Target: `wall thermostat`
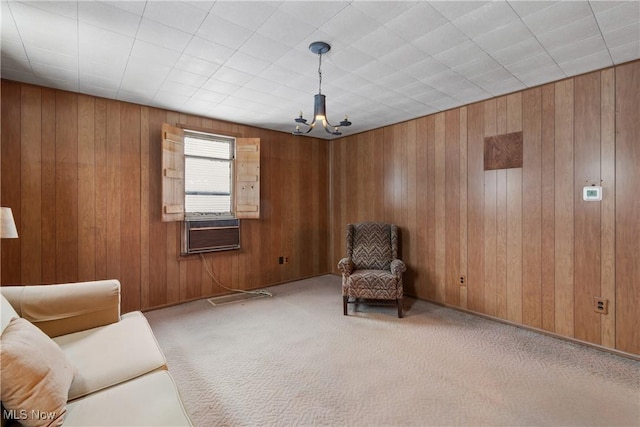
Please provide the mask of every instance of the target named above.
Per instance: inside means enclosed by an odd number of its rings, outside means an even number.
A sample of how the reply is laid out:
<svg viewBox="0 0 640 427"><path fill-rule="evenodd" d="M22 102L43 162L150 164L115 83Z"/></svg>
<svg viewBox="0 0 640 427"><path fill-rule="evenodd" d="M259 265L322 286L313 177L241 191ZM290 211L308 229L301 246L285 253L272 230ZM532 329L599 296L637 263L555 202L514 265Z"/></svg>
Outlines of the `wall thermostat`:
<svg viewBox="0 0 640 427"><path fill-rule="evenodd" d="M583 189L583 200L586 201L601 201L602 199L602 187L600 186L585 186Z"/></svg>

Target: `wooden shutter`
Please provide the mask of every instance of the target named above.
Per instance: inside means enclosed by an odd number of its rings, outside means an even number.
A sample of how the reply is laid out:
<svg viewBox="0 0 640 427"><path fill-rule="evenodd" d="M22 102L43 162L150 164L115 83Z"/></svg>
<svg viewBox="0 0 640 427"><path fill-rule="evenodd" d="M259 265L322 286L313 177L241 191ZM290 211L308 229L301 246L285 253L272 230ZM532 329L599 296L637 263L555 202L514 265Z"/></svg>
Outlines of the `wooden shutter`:
<svg viewBox="0 0 640 427"><path fill-rule="evenodd" d="M236 138L236 145L235 172L235 210L234 210L236 218L245 219L255 219L260 217L260 138Z"/></svg>
<svg viewBox="0 0 640 427"><path fill-rule="evenodd" d="M184 133L182 129L171 126L165 123L162 127L162 221L167 222L180 221L184 220L184 203L185 199L184 180L185 176L184 147Z"/></svg>

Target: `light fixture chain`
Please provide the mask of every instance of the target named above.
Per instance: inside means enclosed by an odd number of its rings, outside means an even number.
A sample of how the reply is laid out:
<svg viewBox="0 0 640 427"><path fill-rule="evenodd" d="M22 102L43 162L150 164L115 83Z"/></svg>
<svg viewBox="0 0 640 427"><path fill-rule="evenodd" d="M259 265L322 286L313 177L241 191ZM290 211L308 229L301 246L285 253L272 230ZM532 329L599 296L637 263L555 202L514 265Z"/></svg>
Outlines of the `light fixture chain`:
<svg viewBox="0 0 640 427"><path fill-rule="evenodd" d="M318 93L321 94L322 75L321 68L322 53L320 53L319 56L319 66L318 70L319 78L319 89Z"/></svg>

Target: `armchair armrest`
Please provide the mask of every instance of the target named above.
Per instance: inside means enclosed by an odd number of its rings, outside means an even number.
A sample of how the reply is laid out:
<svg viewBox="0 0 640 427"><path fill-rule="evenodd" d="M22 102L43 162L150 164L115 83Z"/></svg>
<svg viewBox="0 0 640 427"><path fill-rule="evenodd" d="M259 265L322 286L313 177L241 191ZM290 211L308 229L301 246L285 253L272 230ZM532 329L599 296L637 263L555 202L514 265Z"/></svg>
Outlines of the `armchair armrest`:
<svg viewBox="0 0 640 427"><path fill-rule="evenodd" d="M397 276L401 275L402 273L406 271L406 266L403 261L402 261L398 259L395 259L391 262L390 267L391 273Z"/></svg>
<svg viewBox="0 0 640 427"><path fill-rule="evenodd" d="M352 260L349 258L343 258L338 262L338 267L342 273L346 276L349 276L353 270L354 265Z"/></svg>
<svg viewBox="0 0 640 427"><path fill-rule="evenodd" d="M46 285L20 286L4 286L0 288L0 292L9 302L20 316L28 320L37 326L50 337L54 337L97 327L120 321L120 282L116 280L103 280L99 281Z"/></svg>

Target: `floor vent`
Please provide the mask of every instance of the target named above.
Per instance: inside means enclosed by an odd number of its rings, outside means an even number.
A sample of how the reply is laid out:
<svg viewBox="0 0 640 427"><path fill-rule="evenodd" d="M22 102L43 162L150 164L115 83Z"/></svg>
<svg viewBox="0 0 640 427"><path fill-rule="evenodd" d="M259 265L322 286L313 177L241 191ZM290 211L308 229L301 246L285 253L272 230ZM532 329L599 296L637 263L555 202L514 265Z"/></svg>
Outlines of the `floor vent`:
<svg viewBox="0 0 640 427"><path fill-rule="evenodd" d="M235 293L233 294L210 298L206 300L214 306L217 306L232 303L250 300L267 296L263 294L245 293Z"/></svg>

